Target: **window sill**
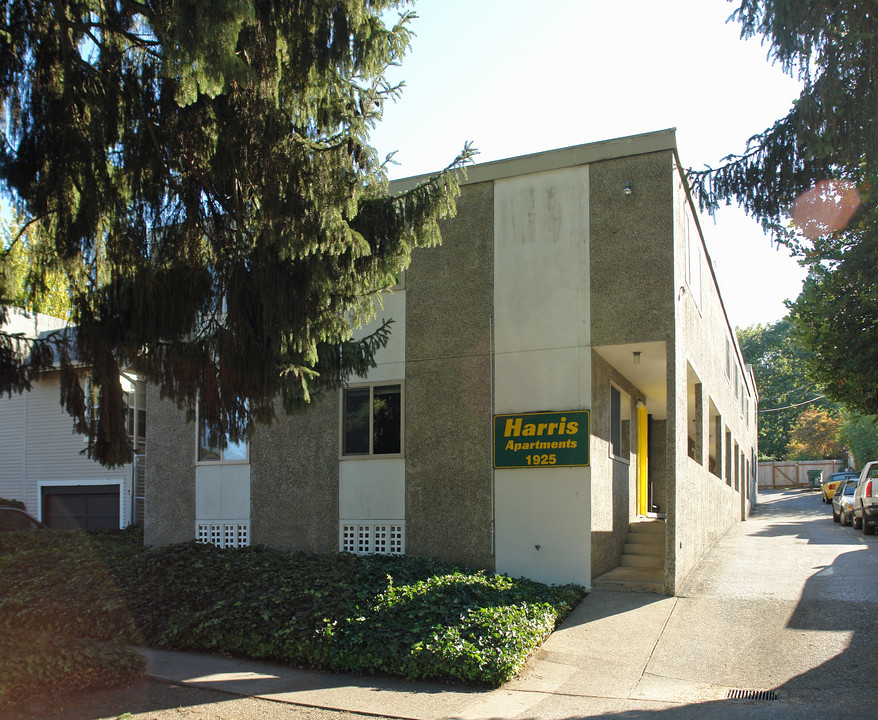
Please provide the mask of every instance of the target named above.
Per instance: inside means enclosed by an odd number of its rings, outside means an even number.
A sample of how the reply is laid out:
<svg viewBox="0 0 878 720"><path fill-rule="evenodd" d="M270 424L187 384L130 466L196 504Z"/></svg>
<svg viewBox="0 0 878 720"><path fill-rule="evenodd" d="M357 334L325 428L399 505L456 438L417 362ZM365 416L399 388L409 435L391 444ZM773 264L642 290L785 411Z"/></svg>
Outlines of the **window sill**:
<svg viewBox="0 0 878 720"><path fill-rule="evenodd" d="M376 454L350 455L345 455L339 456L339 461L375 460L398 459L404 459L405 455L401 453L397 454L382 454L374 455Z"/></svg>

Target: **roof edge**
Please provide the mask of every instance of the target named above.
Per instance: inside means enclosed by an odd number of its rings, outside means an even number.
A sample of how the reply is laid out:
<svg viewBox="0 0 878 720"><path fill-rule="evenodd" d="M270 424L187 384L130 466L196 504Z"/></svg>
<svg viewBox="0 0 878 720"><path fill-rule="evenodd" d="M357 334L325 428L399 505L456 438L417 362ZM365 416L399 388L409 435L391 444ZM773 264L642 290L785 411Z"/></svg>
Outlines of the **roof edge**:
<svg viewBox="0 0 878 720"><path fill-rule="evenodd" d="M662 130L618 138L470 165L466 167L467 178L461 180L461 184L470 184L588 164L600 161L667 150L676 151L676 128ZM434 177L438 173L429 173L421 175L390 181L390 191L395 194L405 192Z"/></svg>

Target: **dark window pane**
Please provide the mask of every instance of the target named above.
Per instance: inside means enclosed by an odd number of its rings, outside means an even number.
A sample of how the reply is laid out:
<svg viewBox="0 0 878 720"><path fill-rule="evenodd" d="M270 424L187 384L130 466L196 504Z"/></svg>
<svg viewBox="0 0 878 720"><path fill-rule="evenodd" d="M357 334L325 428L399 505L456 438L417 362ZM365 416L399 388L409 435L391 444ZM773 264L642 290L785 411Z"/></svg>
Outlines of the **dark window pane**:
<svg viewBox="0 0 878 720"><path fill-rule="evenodd" d="M343 449L343 455L369 454L370 388L360 388L345 391L344 396Z"/></svg>
<svg viewBox="0 0 878 720"><path fill-rule="evenodd" d="M610 391L610 399L611 403L610 412L610 435L611 451L614 456L621 456L622 452L621 443L621 396L619 390L611 386Z"/></svg>
<svg viewBox="0 0 878 720"><path fill-rule="evenodd" d="M374 387L373 454L399 454L401 450L401 390L399 385Z"/></svg>

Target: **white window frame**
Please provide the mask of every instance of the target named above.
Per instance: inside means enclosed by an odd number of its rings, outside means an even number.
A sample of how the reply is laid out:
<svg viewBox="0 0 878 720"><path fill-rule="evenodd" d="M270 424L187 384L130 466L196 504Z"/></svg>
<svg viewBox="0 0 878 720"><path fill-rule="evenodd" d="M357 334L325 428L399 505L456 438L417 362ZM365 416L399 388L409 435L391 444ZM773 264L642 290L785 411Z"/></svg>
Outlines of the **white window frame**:
<svg viewBox="0 0 878 720"><path fill-rule="evenodd" d="M631 452L632 419L631 404L631 395L614 383L610 383L609 402L609 426L608 449L609 457L620 462L630 464ZM613 439L614 432L613 401L613 390L619 393L619 401L620 405L618 423L620 450L624 453L619 455L615 454ZM625 437L624 430L626 397L627 399L627 414L628 426L627 443ZM627 448L627 456L624 454Z"/></svg>
<svg viewBox="0 0 878 720"><path fill-rule="evenodd" d="M339 433L339 457L344 460L381 459L399 458L404 457L405 419L405 389L403 381L391 380L351 385L341 389L340 396ZM400 436L399 441L400 453L389 453L375 454L373 446L374 436L374 389L385 387L398 387L400 396ZM368 434L369 448L368 453L345 454L345 422L346 406L345 399L347 391L361 390L369 388L369 429Z"/></svg>

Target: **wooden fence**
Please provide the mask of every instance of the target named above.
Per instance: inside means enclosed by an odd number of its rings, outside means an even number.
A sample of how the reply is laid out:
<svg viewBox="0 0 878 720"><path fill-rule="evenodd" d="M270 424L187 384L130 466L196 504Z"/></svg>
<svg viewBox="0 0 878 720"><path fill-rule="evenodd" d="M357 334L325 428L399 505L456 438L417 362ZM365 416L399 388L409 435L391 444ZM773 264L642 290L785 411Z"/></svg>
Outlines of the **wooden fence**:
<svg viewBox="0 0 878 720"><path fill-rule="evenodd" d="M788 461L760 462L758 466L758 488L783 488L808 486L808 470L822 470L824 479L833 472L838 472L844 469L844 463L840 460L815 460L811 461Z"/></svg>

